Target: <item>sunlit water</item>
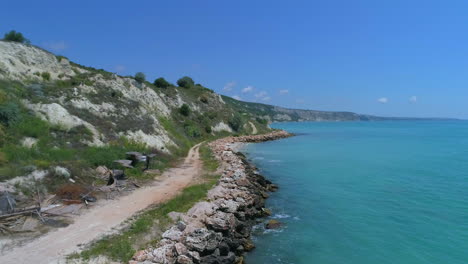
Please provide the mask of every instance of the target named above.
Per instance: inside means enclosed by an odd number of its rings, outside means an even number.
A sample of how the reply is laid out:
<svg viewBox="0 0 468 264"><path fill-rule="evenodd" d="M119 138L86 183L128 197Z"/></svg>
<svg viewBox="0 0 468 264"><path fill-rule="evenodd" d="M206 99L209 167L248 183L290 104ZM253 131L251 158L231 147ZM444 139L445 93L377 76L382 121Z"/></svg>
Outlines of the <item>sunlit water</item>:
<svg viewBox="0 0 468 264"><path fill-rule="evenodd" d="M273 210L273 217L285 223L283 228L273 231L265 231L262 225L257 226L253 238L257 248L247 256L247 263L310 263L314 264L373 263L436 263L447 264L468 263L468 122L458 121L388 121L380 122L303 123L281 123L274 126L299 134L295 137L277 141L248 145L243 149L265 176L281 187L267 201L267 206Z"/></svg>

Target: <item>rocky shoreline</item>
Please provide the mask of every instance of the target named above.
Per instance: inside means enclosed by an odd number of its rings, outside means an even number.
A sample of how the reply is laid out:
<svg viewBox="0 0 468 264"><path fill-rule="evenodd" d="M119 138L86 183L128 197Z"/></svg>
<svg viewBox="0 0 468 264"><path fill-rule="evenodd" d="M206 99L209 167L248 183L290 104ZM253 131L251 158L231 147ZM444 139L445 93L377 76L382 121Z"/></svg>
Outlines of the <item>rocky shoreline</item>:
<svg viewBox="0 0 468 264"><path fill-rule="evenodd" d="M216 186L209 191L206 200L196 203L187 213L183 214L174 212L169 215L176 220L176 224L162 234L162 238L156 247L137 252L129 263L133 264L142 263L186 264L195 263L218 264L244 263L243 258L244 253L251 250L255 247L250 238L252 227L256 224L258 219L269 215L270 211L264 207L265 199L269 196L268 192L276 191L277 187L257 172L256 168L247 161L245 156L237 151L235 145L239 143L260 142L285 138L293 135L285 131L275 131L268 134L225 138L214 141L209 144L215 157L220 163L220 169L221 176Z"/></svg>

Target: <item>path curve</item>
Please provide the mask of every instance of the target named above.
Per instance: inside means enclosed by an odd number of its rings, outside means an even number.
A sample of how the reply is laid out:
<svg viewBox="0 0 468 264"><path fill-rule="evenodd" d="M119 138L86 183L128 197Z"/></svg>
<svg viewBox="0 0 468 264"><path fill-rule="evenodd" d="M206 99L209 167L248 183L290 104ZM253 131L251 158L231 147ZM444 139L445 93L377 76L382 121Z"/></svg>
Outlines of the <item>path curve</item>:
<svg viewBox="0 0 468 264"><path fill-rule="evenodd" d="M95 206L76 218L72 224L67 227L58 229L47 234L20 247L15 248L0 257L0 263L13 263L17 264L30 263L42 264L61 263L65 263L65 256L79 249L77 245L82 244L86 244L96 239L109 232L131 216L153 204L164 202L172 198L187 186L191 184L196 177L199 176L202 170L202 163L199 158L199 149L200 143L191 148L183 163L177 167L169 169L162 174L154 185L138 189L130 194L119 199L113 200L101 201Z"/></svg>

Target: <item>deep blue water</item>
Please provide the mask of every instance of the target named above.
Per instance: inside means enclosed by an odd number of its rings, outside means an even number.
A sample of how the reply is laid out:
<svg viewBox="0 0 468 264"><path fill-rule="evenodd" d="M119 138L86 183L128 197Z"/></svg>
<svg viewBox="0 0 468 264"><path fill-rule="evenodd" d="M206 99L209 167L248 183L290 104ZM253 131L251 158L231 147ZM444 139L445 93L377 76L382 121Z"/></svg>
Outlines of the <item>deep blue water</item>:
<svg viewBox="0 0 468 264"><path fill-rule="evenodd" d="M282 123L273 126L298 134L298 136L278 141L247 145L244 150L265 176L281 187L267 201L267 206L273 210L273 217L286 224L281 230L267 232L259 225L253 238L257 248L247 256L247 263L302 263L313 264L374 263L449 264L468 263L468 121L386 121L382 122Z"/></svg>

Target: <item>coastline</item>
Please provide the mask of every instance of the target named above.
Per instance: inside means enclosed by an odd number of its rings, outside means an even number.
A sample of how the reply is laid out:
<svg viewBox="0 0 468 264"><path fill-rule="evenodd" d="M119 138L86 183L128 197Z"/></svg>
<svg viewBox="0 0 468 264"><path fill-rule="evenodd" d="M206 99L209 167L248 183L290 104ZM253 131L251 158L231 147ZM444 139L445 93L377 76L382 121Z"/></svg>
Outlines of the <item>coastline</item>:
<svg viewBox="0 0 468 264"><path fill-rule="evenodd" d="M134 264L143 263L244 263L243 257L245 252L252 250L255 246L250 238L252 229L258 219L269 215L270 211L264 207L265 201L269 196L269 192L276 191L278 187L258 173L255 167L247 161L246 157L238 151L242 144L270 141L293 136L289 133L281 130L261 135L230 137L219 139L208 144L212 151L214 156L220 164L218 171L221 176L216 185L208 192L205 200L197 203L185 214L173 212L169 215L177 223L163 233L162 238L154 248L138 251L129 263Z"/></svg>

